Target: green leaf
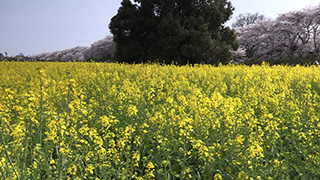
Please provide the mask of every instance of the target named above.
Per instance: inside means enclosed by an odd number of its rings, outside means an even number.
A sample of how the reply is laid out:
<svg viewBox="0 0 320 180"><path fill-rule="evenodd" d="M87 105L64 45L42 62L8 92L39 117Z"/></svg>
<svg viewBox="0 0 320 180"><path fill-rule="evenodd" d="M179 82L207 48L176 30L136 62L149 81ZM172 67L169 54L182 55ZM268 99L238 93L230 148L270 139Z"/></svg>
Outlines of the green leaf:
<svg viewBox="0 0 320 180"><path fill-rule="evenodd" d="M293 165L293 167L300 175L300 170L298 166L297 165Z"/></svg>

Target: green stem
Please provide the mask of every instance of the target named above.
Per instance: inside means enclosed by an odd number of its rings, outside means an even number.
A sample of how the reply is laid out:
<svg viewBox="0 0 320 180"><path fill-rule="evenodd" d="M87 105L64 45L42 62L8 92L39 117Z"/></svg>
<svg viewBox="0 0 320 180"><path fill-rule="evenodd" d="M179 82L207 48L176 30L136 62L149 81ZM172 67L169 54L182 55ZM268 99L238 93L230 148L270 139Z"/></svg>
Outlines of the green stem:
<svg viewBox="0 0 320 180"><path fill-rule="evenodd" d="M8 153L8 152L3 136L3 128L1 128L1 133L0 133L1 135L2 143L4 147L6 155L8 159L10 164L12 167L16 175L18 180L20 180L20 178L16 170L14 165L13 164L11 159ZM2 118L0 118L1 119L0 123L1 127L3 127L2 124Z"/></svg>

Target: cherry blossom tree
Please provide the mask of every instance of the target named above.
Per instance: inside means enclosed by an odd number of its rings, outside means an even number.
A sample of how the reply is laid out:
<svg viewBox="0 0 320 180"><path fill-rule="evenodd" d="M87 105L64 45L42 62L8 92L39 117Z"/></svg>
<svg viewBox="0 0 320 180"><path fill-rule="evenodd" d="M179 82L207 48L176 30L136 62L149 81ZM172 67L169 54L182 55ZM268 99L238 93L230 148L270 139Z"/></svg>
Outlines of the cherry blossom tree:
<svg viewBox="0 0 320 180"><path fill-rule="evenodd" d="M106 61L112 59L113 56L116 48L115 42L114 44L113 40L113 36L106 36L105 38L91 44L92 45L87 47L85 46L79 46L72 48L59 51L44 53L33 56L32 58L35 59L43 61L71 61L75 60L80 61L84 61L91 58L100 61Z"/></svg>
<svg viewBox="0 0 320 180"><path fill-rule="evenodd" d="M311 7L311 6L298 11L294 11L279 15L276 19L265 19L249 25L235 28L238 36L238 40L241 45L241 49L238 51L244 51L244 55L247 60L270 61L268 62L295 59L303 59L311 56L318 57L320 53L320 6Z"/></svg>
<svg viewBox="0 0 320 180"><path fill-rule="evenodd" d="M264 20L267 18L263 15L258 13L250 14L252 13L247 13L245 14L239 14L236 18L236 20L232 25L233 28L240 27L244 27L262 20Z"/></svg>

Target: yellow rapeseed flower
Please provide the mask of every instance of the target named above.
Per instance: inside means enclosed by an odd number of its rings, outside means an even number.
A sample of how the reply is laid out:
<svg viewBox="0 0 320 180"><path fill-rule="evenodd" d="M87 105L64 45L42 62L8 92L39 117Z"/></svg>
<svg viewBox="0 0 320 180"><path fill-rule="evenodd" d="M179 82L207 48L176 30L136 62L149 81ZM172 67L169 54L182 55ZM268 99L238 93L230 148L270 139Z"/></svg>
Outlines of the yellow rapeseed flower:
<svg viewBox="0 0 320 180"><path fill-rule="evenodd" d="M215 174L214 176L214 180L223 180L222 176L220 175L222 174L217 173L219 174Z"/></svg>

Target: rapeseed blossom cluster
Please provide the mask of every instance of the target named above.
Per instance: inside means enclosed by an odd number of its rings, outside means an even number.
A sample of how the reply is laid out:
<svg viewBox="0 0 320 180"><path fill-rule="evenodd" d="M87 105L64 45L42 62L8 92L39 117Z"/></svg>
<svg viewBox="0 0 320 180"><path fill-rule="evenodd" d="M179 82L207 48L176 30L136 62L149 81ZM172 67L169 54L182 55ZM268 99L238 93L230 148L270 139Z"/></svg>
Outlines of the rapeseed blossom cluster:
<svg viewBox="0 0 320 180"><path fill-rule="evenodd" d="M141 64L133 65L110 63L55 63L33 62L0 62L0 179L164 179L320 179L320 69L315 67L285 66L236 66L232 65L215 67L208 65L180 66L153 64Z"/></svg>

